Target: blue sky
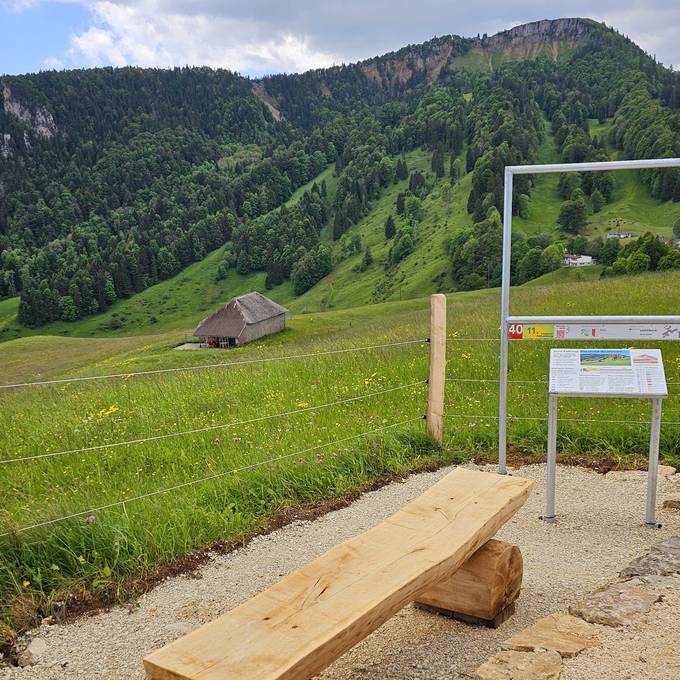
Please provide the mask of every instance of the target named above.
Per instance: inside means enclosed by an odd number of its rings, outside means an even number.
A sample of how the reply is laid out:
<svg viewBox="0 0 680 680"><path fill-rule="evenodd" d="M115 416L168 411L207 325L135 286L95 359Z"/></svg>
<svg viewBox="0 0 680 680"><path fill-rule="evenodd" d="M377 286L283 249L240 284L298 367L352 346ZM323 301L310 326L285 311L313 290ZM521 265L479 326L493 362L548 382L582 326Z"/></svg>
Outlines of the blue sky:
<svg viewBox="0 0 680 680"><path fill-rule="evenodd" d="M527 21L564 16L590 16L620 30L667 65L680 63L680 2L676 0L597 0L555 0L549 4L539 0L323 0L193 0L0 0L0 73L16 74L50 68L73 68L89 66L134 64L143 66L204 65L229 68L250 75L303 70L366 58L438 35L453 33L465 36L496 32Z"/></svg>
<svg viewBox="0 0 680 680"><path fill-rule="evenodd" d="M62 52L68 46L70 34L84 30L89 24L91 17L90 11L86 7L76 4L67 4L47 2L23 9L15 9L12 3L0 1L0 24L2 36L0 43L0 72L14 74L46 68L45 61Z"/></svg>

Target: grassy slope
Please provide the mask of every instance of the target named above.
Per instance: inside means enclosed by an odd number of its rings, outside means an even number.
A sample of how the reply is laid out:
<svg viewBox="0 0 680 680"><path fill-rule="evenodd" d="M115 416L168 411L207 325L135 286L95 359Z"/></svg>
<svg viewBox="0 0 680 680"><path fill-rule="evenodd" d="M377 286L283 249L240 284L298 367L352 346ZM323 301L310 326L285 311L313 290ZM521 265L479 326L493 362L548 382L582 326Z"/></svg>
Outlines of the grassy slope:
<svg viewBox="0 0 680 680"><path fill-rule="evenodd" d="M449 235L471 223L465 208L472 178L468 174L452 190L452 214L446 214L441 196L445 179L437 184L425 201L425 218L419 227L417 249L391 272L383 267L392 243L385 243L383 228L387 214L395 214L396 195L408 185L405 181L389 186L363 219L348 232L360 235L363 247L371 246L374 262L364 273L354 272L364 253L341 261L331 274L301 297L295 299L289 282L267 292L272 299L287 305L294 313L313 312L336 308L343 308L380 301L413 298L433 292L446 283L447 259L443 244ZM108 338L135 335L187 336L198 321L230 297L255 289L264 290L264 272L242 277L232 270L226 280L216 281L215 276L221 256L220 249L171 278L127 300L120 301L105 313L74 323L53 323L36 330L24 328L16 321L17 299L0 301L0 341L28 335L47 335ZM660 203L649 196L635 172L614 172L615 183L614 200L596 215L590 215L587 235L603 235L620 221L621 228L639 235L648 230L670 236L673 222L680 216L680 203ZM531 196L530 213L527 219L515 218L514 227L528 235L543 231L557 235L556 223L561 201L557 191L558 174L536 176ZM539 150L538 162L557 162L558 158L550 128L546 125L544 138ZM288 203L296 201L314 182L325 180L332 200L336 185L333 167L329 167L314 180L296 191ZM430 153L418 150L406 155L410 168L429 172ZM592 120L591 132L605 139L611 124ZM322 239L332 244L329 225L322 233ZM339 244L333 244L334 252L339 253Z"/></svg>
<svg viewBox="0 0 680 680"><path fill-rule="evenodd" d="M305 408L423 380L427 374L427 343L419 342L409 346L218 369L0 391L0 450L7 459L230 423L229 427L192 435L5 466L0 482L0 527L16 527L99 506L331 442L423 414L426 389L422 384L332 408L305 413ZM438 452L421 439L422 425L419 419L399 429L409 436L384 435L348 440L328 449L316 450L120 507L95 512L98 521L90 526L78 518L25 534L27 540L0 541L0 601L6 605L18 596L53 594L78 582L102 587L120 575L133 574L217 540L232 540L260 526L271 513L296 503L330 497L367 484L382 474L404 471L427 460L458 460L478 454L495 456L496 424L492 419L470 419L470 415L494 416L498 404L495 382L470 383L469 378L493 379L498 369L497 341L498 289L451 294L449 304L447 376L467 380L447 382L445 448ZM171 333L165 341L130 338L137 346L108 345L106 358L82 355L79 370L54 364L60 356L103 341L98 340L29 338L5 343L4 351L25 356L26 343L63 342L38 348L22 377L60 373L102 373L286 355L422 338L428 334L428 302L426 298L293 317L290 331L235 351L182 352L171 349ZM680 272L519 287L513 291L513 311L527 313L667 313L676 311ZM647 442L647 404L633 400L572 400L561 407L564 418L616 419L617 425L565 421L560 428L560 451L565 454L612 458L630 466L644 461ZM511 345L510 380L540 380L510 385L510 412L515 416L545 418L548 343L528 342ZM544 420L510 421L509 442L519 451L542 458L545 442ZM680 430L667 426L662 433L662 458L672 464L680 463ZM680 380L680 346L660 343L669 381ZM674 396L665 407L665 420L680 421L680 409ZM271 414L301 411L293 416L240 424L234 422Z"/></svg>
<svg viewBox="0 0 680 680"><path fill-rule="evenodd" d="M369 214L349 230L348 235L356 234L360 236L363 248L370 246L374 262L364 273L354 271L363 258L363 252L340 262L333 272L305 294L289 303L290 309L296 313L354 306L378 301L406 299L424 295L437 289L436 278L446 273L448 263L444 248L444 240L455 230L472 223L465 209L472 177L468 174L452 190L451 214L447 216L442 198L442 189L448 178L438 183L424 202L425 216L417 229L417 245L415 251L392 270L387 271L384 265L394 241L385 241L384 225L388 215L392 213L398 229L404 220L396 214L396 196L407 188L407 181L399 182L387 188L379 200L374 203ZM421 150L406 155L410 170L429 171L431 155ZM334 252L339 253L340 247L336 243Z"/></svg>
<svg viewBox="0 0 680 680"><path fill-rule="evenodd" d="M667 202L662 203L652 198L641 183L637 172L625 171L614 172L614 193L612 202L604 206L600 213L589 215L586 236L593 237L597 235L604 237L608 231L616 230L618 222L622 231L629 231L636 235L641 235L648 231L666 236L672 235L672 225L680 216L680 203ZM557 189L559 174L554 174L536 176L531 195L530 213L528 219L515 218L514 224L527 234L532 234L540 231L557 234L556 226L561 202ZM546 123L544 139L539 150L538 163L554 163L560 160L554 144L554 137ZM591 134L606 139L611 125L610 121L599 123L595 120L590 120ZM613 159L619 158L619 154L610 148L609 152Z"/></svg>

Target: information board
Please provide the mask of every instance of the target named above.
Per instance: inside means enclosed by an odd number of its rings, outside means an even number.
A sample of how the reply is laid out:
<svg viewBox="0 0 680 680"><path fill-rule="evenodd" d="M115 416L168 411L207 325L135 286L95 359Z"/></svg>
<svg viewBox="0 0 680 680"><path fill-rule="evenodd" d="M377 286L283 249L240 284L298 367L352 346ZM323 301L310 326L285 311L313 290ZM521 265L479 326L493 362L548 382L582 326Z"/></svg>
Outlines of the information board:
<svg viewBox="0 0 680 680"><path fill-rule="evenodd" d="M535 339L574 340L592 339L597 340L680 340L680 324L625 324L619 323L599 324L527 324L517 323L508 325L508 338L512 340Z"/></svg>
<svg viewBox="0 0 680 680"><path fill-rule="evenodd" d="M667 397L667 388L661 353L658 349L553 349L550 354L550 369L549 394L565 396L608 396L631 397Z"/></svg>

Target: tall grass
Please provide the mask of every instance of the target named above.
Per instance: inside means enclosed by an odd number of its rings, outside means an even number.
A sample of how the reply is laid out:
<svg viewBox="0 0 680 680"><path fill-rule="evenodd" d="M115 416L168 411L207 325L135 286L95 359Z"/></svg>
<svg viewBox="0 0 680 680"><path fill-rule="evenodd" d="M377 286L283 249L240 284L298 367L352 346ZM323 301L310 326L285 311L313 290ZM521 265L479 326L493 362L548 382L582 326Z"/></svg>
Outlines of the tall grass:
<svg viewBox="0 0 680 680"><path fill-rule="evenodd" d="M122 577L147 573L159 564L218 541L234 541L262 527L273 513L306 502L330 498L366 486L384 474L402 473L429 461L463 460L478 455L496 456L499 294L496 289L449 296L445 443L440 450L423 435L424 425L415 420L395 429L380 429L424 414L426 400L428 300L417 300L293 318L287 333L235 351L178 352L171 348L178 337L138 338L136 345L112 346L106 360L83 353L82 366L51 365L55 358L48 350L22 365L18 358L28 339L3 344L14 378L100 374L307 353L423 338L423 342L397 347L218 368L0 391L0 459L21 458L221 425L225 427L178 437L0 465L0 532L10 534L0 539L0 598L4 620L25 621L18 613L62 599L66 590L108 588ZM513 313L677 313L678 273L513 289ZM559 423L560 452L590 460L606 457L631 467L644 462L648 441L649 404L644 401L562 400L560 416L582 420ZM546 432L548 350L552 343L529 341L511 344L510 379L528 381L510 383L509 412L514 416L541 420L510 420L509 444L527 456L543 460ZM680 426L662 427L661 457L672 464L680 462ZM676 343L661 343L668 380L680 382L680 357ZM23 532L18 529L173 487L173 491L139 499ZM673 386L663 414L666 421L680 421L679 386ZM308 408L413 383L411 387L316 410ZM241 422L281 413L289 415L251 422Z"/></svg>

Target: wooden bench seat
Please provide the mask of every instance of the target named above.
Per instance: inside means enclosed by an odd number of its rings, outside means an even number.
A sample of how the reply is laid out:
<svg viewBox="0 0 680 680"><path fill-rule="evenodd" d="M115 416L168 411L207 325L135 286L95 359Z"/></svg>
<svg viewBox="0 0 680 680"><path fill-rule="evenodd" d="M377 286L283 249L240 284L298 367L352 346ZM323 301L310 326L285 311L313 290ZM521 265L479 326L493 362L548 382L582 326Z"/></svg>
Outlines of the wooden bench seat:
<svg viewBox="0 0 680 680"><path fill-rule="evenodd" d="M398 512L370 530L332 549L229 612L148 656L144 663L149 680L190 679L194 680L310 678L378 627L403 607L451 576L523 505L533 485L530 480L458 468Z"/></svg>

